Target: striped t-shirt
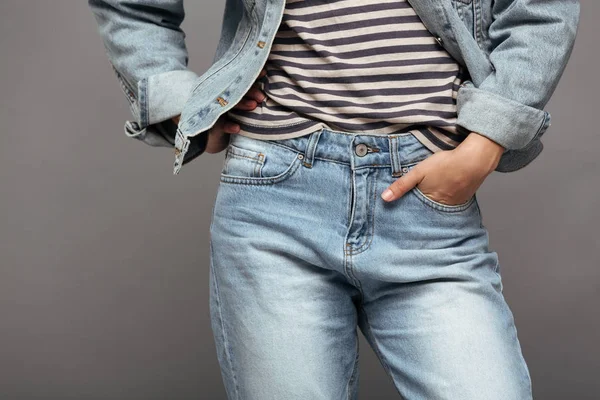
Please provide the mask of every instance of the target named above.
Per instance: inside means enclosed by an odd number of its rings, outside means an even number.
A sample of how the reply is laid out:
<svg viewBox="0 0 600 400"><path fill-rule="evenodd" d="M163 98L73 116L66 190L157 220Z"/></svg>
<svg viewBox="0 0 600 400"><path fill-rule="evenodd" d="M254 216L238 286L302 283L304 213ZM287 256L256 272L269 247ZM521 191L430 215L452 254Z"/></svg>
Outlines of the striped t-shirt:
<svg viewBox="0 0 600 400"><path fill-rule="evenodd" d="M453 149L467 136L456 130L456 95L462 81L468 76L468 72L438 43L406 0L287 0L283 17L265 65L268 74L258 80L268 99L249 112L232 108L226 116L241 126L239 134L253 138L271 140L302 136L323 128L331 130L374 135L384 135L410 131L425 145L433 151Z"/></svg>

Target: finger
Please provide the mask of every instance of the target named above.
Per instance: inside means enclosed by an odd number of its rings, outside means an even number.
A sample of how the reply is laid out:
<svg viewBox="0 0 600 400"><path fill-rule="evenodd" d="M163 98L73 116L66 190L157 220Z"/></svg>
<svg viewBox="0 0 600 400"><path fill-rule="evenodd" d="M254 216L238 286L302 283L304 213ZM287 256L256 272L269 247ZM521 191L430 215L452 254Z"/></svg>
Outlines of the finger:
<svg viewBox="0 0 600 400"><path fill-rule="evenodd" d="M229 121L225 121L223 127L225 133L234 134L235 134L239 133L240 129L240 125L234 122Z"/></svg>
<svg viewBox="0 0 600 400"><path fill-rule="evenodd" d="M255 109L258 105L258 104L266 99L266 95L257 87L252 87L244 96L241 101L240 101L233 107L235 108L248 111Z"/></svg>
<svg viewBox="0 0 600 400"><path fill-rule="evenodd" d="M266 68L263 68L260 73L259 76L260 77L264 77L267 73L267 72Z"/></svg>
<svg viewBox="0 0 600 400"><path fill-rule="evenodd" d="M211 128L207 141L206 145L205 152L214 154L219 152L223 150L228 146L231 136L230 134L226 134L222 129L222 119L221 121L219 131ZM217 127L215 125L213 128Z"/></svg>
<svg viewBox="0 0 600 400"><path fill-rule="evenodd" d="M227 115L221 115L216 122L209 130L209 136L220 137L224 133L233 133L231 134L239 133L240 129L240 125L228 119Z"/></svg>
<svg viewBox="0 0 600 400"><path fill-rule="evenodd" d="M266 94L261 90L259 86L255 85L253 85L248 91L245 95L246 96L255 100L258 102L263 102L266 98Z"/></svg>
<svg viewBox="0 0 600 400"><path fill-rule="evenodd" d="M235 108L248 111L252 110L256 108L258 104L257 101L248 97L244 97L241 101L237 103L234 107Z"/></svg>
<svg viewBox="0 0 600 400"><path fill-rule="evenodd" d="M424 174L421 167L420 169L418 165L412 169L401 177L396 180L382 193L381 197L386 201L393 201L401 197L412 189L424 178Z"/></svg>
<svg viewBox="0 0 600 400"><path fill-rule="evenodd" d="M223 126L226 119L226 115L221 115L217 120L214 125L208 130L209 136L218 135L222 132L223 132Z"/></svg>

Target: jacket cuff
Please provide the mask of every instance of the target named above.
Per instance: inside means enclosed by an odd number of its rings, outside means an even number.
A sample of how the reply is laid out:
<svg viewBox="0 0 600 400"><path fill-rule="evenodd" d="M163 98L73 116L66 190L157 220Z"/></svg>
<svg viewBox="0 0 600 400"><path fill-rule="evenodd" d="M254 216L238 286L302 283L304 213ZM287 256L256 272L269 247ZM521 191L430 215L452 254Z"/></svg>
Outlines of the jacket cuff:
<svg viewBox="0 0 600 400"><path fill-rule="evenodd" d="M459 90L457 96L457 117L456 124L463 129L483 135L503 146L506 150L514 150L524 148L544 133L550 125L550 114L546 111L537 109L488 91L477 88L471 81L466 81Z"/></svg>
<svg viewBox="0 0 600 400"><path fill-rule="evenodd" d="M180 114L188 98L198 76L195 72L188 70L177 70L156 74L138 81L139 120L141 128L170 119Z"/></svg>
<svg viewBox="0 0 600 400"><path fill-rule="evenodd" d="M195 72L187 70L177 70L156 74L140 80L137 84L138 92L135 103L131 109L137 121L126 121L124 131L128 137L140 140L151 146L168 147L173 147L175 143L175 134L177 126L171 119L180 114L194 86L198 76Z"/></svg>
<svg viewBox="0 0 600 400"><path fill-rule="evenodd" d="M158 147L175 147L175 138L177 131L177 125L171 120L165 121L150 125L145 128L141 128L137 122L133 121L126 121L124 129L126 136L137 139L151 146ZM186 164L204 153L208 140L208 130L190 138L189 147L182 160L181 165Z"/></svg>

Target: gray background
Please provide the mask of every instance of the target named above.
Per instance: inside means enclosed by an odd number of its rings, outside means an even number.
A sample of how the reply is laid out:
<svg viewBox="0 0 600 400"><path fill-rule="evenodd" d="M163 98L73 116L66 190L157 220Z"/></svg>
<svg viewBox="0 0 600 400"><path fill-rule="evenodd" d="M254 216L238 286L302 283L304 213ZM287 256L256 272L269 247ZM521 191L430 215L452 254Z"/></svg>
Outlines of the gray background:
<svg viewBox="0 0 600 400"><path fill-rule="evenodd" d="M208 318L208 231L222 154L206 154L186 166L177 177L172 175L173 152L165 148L153 148L123 135L123 121L130 117L127 103L108 64L92 15L85 1L1 0L0 5L0 119L2 123L0 145L0 399L86 399L225 399ZM505 296L514 314L522 347L532 375L535 399L597 399L600 391L600 323L597 312L600 299L600 265L598 227L600 223L598 106L598 31L593 25L600 17L600 2L583 0L581 25L574 53L559 86L546 109L552 113L552 125L546 133L544 154L523 170L509 174L493 173L481 187L478 196L492 245L500 256ZM217 41L224 2L214 0L209 8L204 1L187 1L185 22L192 69L200 74L209 67ZM361 399L389 399L400 398L371 350L361 336L360 391Z"/></svg>

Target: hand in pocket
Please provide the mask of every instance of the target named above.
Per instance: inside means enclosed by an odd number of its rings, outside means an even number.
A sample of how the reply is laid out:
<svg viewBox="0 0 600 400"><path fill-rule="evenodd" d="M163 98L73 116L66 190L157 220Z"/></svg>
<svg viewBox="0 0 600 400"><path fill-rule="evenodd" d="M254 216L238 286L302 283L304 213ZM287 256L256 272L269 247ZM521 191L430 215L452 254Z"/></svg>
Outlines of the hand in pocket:
<svg viewBox="0 0 600 400"><path fill-rule="evenodd" d="M436 152L417 164L407 173L391 184L382 195L383 200L392 201L397 199L415 187L419 189L429 199L444 205L451 206L465 204L476 192L488 175L494 171L504 150L502 146L479 134L473 132L454 149Z"/></svg>

